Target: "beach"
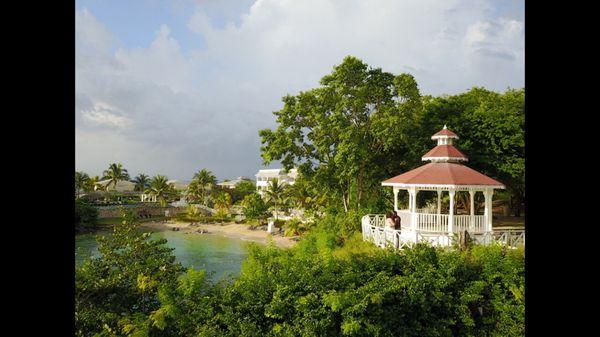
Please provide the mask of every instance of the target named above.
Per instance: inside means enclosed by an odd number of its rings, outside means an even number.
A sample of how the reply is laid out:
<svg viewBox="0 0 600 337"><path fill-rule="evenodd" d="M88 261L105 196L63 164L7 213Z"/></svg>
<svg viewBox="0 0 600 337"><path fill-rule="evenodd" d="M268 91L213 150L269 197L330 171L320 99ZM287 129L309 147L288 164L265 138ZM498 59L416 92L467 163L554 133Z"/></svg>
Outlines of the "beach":
<svg viewBox="0 0 600 337"><path fill-rule="evenodd" d="M156 222L150 222L142 223L141 227L156 231L171 230L178 228L181 232L192 235L211 235L216 234L234 238L238 238L245 241L251 241L261 243L267 243L271 237L275 245L281 248L288 248L293 246L297 243L290 237L285 237L280 234L270 234L263 230L255 230L249 229L249 225L232 223L215 224L195 223L168 221L158 221ZM204 231L204 233L199 232Z"/></svg>

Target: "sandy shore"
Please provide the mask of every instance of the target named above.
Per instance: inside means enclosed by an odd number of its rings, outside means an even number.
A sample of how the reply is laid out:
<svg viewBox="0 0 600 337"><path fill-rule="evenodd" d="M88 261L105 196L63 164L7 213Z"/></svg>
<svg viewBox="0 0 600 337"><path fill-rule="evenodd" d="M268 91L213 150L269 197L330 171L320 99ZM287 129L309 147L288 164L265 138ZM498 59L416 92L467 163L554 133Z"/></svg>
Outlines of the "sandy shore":
<svg viewBox="0 0 600 337"><path fill-rule="evenodd" d="M265 230L253 230L249 229L248 225L231 223L217 224L210 224L198 223L192 224L185 222L180 222L169 221L165 222L152 222L142 223L141 227L153 230L171 230L178 227L180 231L194 235L211 235L213 234L242 239L243 240L263 243L267 243L269 236L272 236L275 245L282 248L292 247L297 242L288 237L284 237L281 235L269 235ZM199 230L203 230L207 232L206 234L202 234L198 233Z"/></svg>

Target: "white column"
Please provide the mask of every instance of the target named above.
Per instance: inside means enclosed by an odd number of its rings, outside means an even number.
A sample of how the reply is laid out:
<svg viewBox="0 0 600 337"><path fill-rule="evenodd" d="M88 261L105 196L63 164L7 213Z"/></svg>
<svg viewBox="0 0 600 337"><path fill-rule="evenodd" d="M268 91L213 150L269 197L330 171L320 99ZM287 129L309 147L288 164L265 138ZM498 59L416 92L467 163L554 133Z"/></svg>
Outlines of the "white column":
<svg viewBox="0 0 600 337"><path fill-rule="evenodd" d="M490 231L492 231L492 203L493 189L488 189L484 191L485 203L484 220L485 226L485 230L489 232Z"/></svg>
<svg viewBox="0 0 600 337"><path fill-rule="evenodd" d="M474 216L475 214L474 209L474 197L475 191L471 190L469 190L470 200L470 225L472 229L474 226L475 217Z"/></svg>
<svg viewBox="0 0 600 337"><path fill-rule="evenodd" d="M441 196L442 192L441 189L437 189L437 217L436 222L438 226L440 225L441 217Z"/></svg>
<svg viewBox="0 0 600 337"><path fill-rule="evenodd" d="M397 187L393 187L394 199L394 210L397 211L398 211L398 195L399 189Z"/></svg>
<svg viewBox="0 0 600 337"><path fill-rule="evenodd" d="M448 231L451 236L453 234L454 216L454 200L455 190L450 188L449 193L450 201L449 208L448 227Z"/></svg>
<svg viewBox="0 0 600 337"><path fill-rule="evenodd" d="M411 227L413 231L416 231L417 227L417 223L416 204L416 198L418 191L415 187L411 188L410 187L409 193L410 205L411 223Z"/></svg>

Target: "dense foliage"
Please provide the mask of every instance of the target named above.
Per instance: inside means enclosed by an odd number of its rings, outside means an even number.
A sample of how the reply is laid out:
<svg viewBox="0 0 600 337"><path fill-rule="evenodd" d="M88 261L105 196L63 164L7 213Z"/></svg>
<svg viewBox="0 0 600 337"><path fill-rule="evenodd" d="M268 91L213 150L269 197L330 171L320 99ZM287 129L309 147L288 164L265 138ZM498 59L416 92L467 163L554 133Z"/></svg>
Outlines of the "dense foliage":
<svg viewBox="0 0 600 337"><path fill-rule="evenodd" d="M157 296L159 288L174 283L183 269L171 253L172 249L165 246L166 240L149 240L150 233L143 233L139 231L134 215L124 211L123 222L115 226L112 235L105 237L98 237L100 257L90 259L83 266L76 268L75 283L75 319L77 336L90 336L97 333L101 336L117 336L130 335L131 329L136 323L144 320L161 306Z"/></svg>
<svg viewBox="0 0 600 337"><path fill-rule="evenodd" d="M213 284L206 279L205 271L190 270L186 272L177 264L163 241L148 241L148 235L137 232L133 220L127 218L122 225L116 226L114 234L100 241L101 257L92 260L76 270L76 323L78 335L127 336L450 336L520 336L524 334L524 258L522 250L512 250L499 246L474 246L467 250L444 249L421 245L399 252L381 250L355 236L342 243L336 229L328 226L333 219L321 223L294 248L285 250L270 246L251 245L249 255L238 278Z"/></svg>
<svg viewBox="0 0 600 337"><path fill-rule="evenodd" d="M437 97L421 96L416 82L410 74L394 75L369 66L355 57L346 57L330 74L323 77L318 88L283 97L284 108L274 113L278 127L274 130L266 129L259 132L262 139L262 157L265 164L278 159L287 168L298 166L300 172L314 189L310 195L313 199L320 198L326 206L348 210L365 208L373 212L380 212L387 207L386 200L391 200L391 192L381 187L379 182L422 165L421 157L436 144L429 138L446 124L461 137L456 146L469 156L469 166L503 182L507 187L511 200L511 207L518 216L525 198L524 191L524 89L507 91L501 94L480 88L475 88L463 94Z"/></svg>
<svg viewBox="0 0 600 337"><path fill-rule="evenodd" d="M92 205L84 200L78 198L75 202L74 223L76 232L80 232L85 231L92 230L97 226L98 213L97 209Z"/></svg>
<svg viewBox="0 0 600 337"><path fill-rule="evenodd" d="M247 196L252 194L256 192L256 187L254 181L241 180L243 181L238 182L233 189L228 189L228 192L231 196L233 204L237 204L243 200Z"/></svg>
<svg viewBox="0 0 600 337"><path fill-rule="evenodd" d="M268 212L269 208L268 204L264 200L259 194L255 193L246 196L242 201L242 208L244 216L248 219L253 220L263 220L269 217L270 213Z"/></svg>

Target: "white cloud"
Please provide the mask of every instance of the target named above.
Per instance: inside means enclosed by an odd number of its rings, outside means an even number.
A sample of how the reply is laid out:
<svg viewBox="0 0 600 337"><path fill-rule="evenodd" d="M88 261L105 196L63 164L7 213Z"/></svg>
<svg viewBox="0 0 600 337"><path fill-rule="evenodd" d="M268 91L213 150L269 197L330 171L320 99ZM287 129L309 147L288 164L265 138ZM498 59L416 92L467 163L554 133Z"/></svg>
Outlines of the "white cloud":
<svg viewBox="0 0 600 337"><path fill-rule="evenodd" d="M497 21L480 21L468 27L464 40L470 52L477 53L488 56L504 58L508 60L514 60L523 55L524 39L523 23L515 20L510 20L502 19Z"/></svg>
<svg viewBox="0 0 600 337"><path fill-rule="evenodd" d="M120 111L106 103L102 102L97 102L91 109L87 110L80 110L84 121L93 125L100 126L106 126L120 128L122 129L131 126L132 122L129 118L122 116Z"/></svg>
<svg viewBox="0 0 600 337"><path fill-rule="evenodd" d="M193 89L192 85L194 73L192 68L187 58L181 53L179 44L175 39L170 36L170 30L168 26L162 25L156 33L156 36L149 48L137 48L129 50L121 48L115 52L115 59L122 67L122 72L119 74L128 78L133 81L137 81L143 83L153 83L159 85L164 85L176 92L180 92Z"/></svg>
<svg viewBox="0 0 600 337"><path fill-rule="evenodd" d="M355 55L371 65L393 73L410 72L415 76L423 94L457 93L477 85L496 90L522 86L524 82L523 17L495 17L493 1L479 0L409 0L403 1L381 0L366 1L352 0L258 0L248 9L238 10L240 16L234 22L214 24L210 16L218 3L200 1L186 24L203 42L203 48L184 53L167 25L157 27L154 40L149 46L141 48L120 47L111 52L118 40L86 10L76 12L77 51L76 58L76 117L79 139L96 139L113 135L120 140L96 143L88 141L78 143L78 164L85 168L116 161L125 162L129 156L137 158L135 165L151 169L163 165L174 178L189 178L195 170L205 166L214 170L220 178L252 174L260 166L258 129L274 126L273 112L281 107L281 96L317 86L319 80L347 55ZM163 157L150 149L158 149L169 154L169 165L165 165ZM235 2L227 2L227 17L231 17ZM109 150L99 151L117 145L120 160ZM98 102L107 103L110 108L97 107Z"/></svg>

